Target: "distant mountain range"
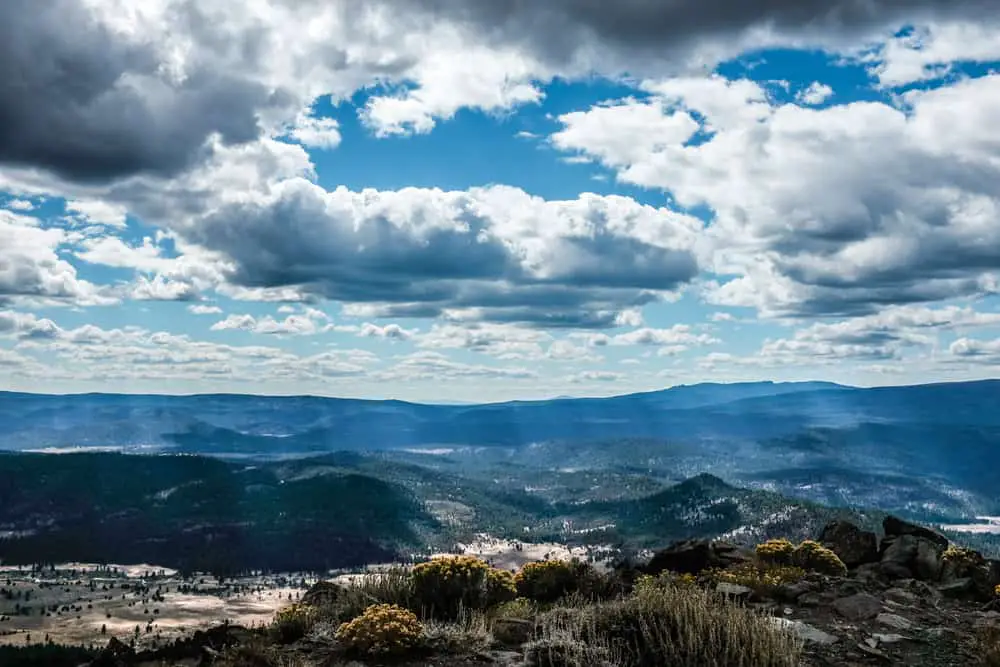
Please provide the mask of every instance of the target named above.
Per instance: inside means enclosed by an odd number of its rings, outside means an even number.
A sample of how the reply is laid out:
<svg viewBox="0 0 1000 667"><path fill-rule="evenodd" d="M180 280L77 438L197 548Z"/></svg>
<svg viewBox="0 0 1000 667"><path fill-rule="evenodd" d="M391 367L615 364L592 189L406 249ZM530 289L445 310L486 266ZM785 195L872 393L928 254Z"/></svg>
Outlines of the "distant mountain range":
<svg viewBox="0 0 1000 667"><path fill-rule="evenodd" d="M782 535L801 537L814 534L832 517L874 526L880 515L827 508L765 492L735 488L710 475L700 475L643 498L589 503L549 502L522 490L505 490L493 484L349 452L279 462L246 464L199 456L131 456L114 453L34 454L0 453L0 562L7 564L42 564L71 561L156 564L188 570L227 574L258 569L293 571L350 567L432 553L481 531L500 536L624 546L660 546L684 538L725 536L742 542ZM457 510L465 517L455 522L445 514Z"/></svg>
<svg viewBox="0 0 1000 667"><path fill-rule="evenodd" d="M93 394L58 396L0 392L0 449L55 451L101 447L128 452L208 454L228 458L278 460L337 451L376 452L383 458L474 479L505 480L509 489L536 487L558 497L551 480L586 489L574 476L584 469L602 472L604 482L621 487L601 497L636 495L633 490L660 488L701 473L710 473L730 482L832 505L879 508L906 513L922 520L940 520L1000 513L1000 380L861 389L823 382L700 384L607 398L569 398L476 405L426 405L400 401L231 395L174 396Z"/></svg>

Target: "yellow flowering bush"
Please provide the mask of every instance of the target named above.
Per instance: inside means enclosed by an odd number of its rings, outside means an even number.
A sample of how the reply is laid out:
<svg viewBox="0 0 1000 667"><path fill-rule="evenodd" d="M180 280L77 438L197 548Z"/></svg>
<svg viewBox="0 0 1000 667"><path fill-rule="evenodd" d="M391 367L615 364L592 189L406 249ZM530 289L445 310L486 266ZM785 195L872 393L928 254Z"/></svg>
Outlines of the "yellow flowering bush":
<svg viewBox="0 0 1000 667"><path fill-rule="evenodd" d="M706 573L711 581L732 583L746 587L761 595L768 595L781 585L798 581L804 577L806 573L804 569L795 566L771 565L764 563L744 563L727 569L713 570Z"/></svg>
<svg viewBox="0 0 1000 667"><path fill-rule="evenodd" d="M482 609L514 598L516 593L513 578L510 573L495 569L479 558L461 555L437 558L414 567L412 574L413 589L417 602L425 613L442 618L456 618L461 610Z"/></svg>
<svg viewBox="0 0 1000 667"><path fill-rule="evenodd" d="M785 538L780 538L768 540L756 546L755 551L759 560L766 563L782 565L790 565L796 547L792 542Z"/></svg>
<svg viewBox="0 0 1000 667"><path fill-rule="evenodd" d="M803 569L829 575L846 576L847 568L841 559L830 549L813 540L805 540L796 547L792 555L792 564Z"/></svg>
<svg viewBox="0 0 1000 667"><path fill-rule="evenodd" d="M276 612L271 628L272 635L281 643L291 643L301 638L310 631L317 621L317 611L314 606L303 604L293 604Z"/></svg>
<svg viewBox="0 0 1000 667"><path fill-rule="evenodd" d="M977 567L984 565L985 561L982 555L971 549L954 545L949 545L947 549L942 553L942 560L945 566L954 570L956 574L960 576Z"/></svg>
<svg viewBox="0 0 1000 667"><path fill-rule="evenodd" d="M1000 584L999 584L994 587L994 596L998 598L1000 598Z"/></svg>
<svg viewBox="0 0 1000 667"><path fill-rule="evenodd" d="M517 597L517 592L514 574L508 571L490 567L487 571L487 598L486 602L487 606L491 606L513 600Z"/></svg>
<svg viewBox="0 0 1000 667"><path fill-rule="evenodd" d="M576 569L573 564L567 561L553 560L526 563L514 578L518 596L545 603L553 602L577 590L578 579Z"/></svg>
<svg viewBox="0 0 1000 667"><path fill-rule="evenodd" d="M337 640L350 650L360 654L371 655L398 655L407 653L422 644L423 626L413 612L396 605L379 604L370 606L359 617L340 625L335 634Z"/></svg>

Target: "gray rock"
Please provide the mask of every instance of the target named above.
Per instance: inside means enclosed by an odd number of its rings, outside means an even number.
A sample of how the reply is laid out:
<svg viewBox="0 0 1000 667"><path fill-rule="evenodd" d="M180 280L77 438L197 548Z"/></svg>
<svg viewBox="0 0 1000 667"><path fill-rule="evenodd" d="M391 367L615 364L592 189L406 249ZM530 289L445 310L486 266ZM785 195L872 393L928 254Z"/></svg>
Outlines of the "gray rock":
<svg viewBox="0 0 1000 667"><path fill-rule="evenodd" d="M909 639L905 636L893 633L874 633L873 638L879 643L892 644Z"/></svg>
<svg viewBox="0 0 1000 667"><path fill-rule="evenodd" d="M822 605L824 601L822 597L816 593L807 593L798 597L796 601L799 606L806 607L817 607Z"/></svg>
<svg viewBox="0 0 1000 667"><path fill-rule="evenodd" d="M795 581L797 582L786 583L776 587L774 595L778 599L783 601L796 602L802 595L815 591L818 587L816 583L806 580Z"/></svg>
<svg viewBox="0 0 1000 667"><path fill-rule="evenodd" d="M942 562L941 558L944 550L940 545L924 538L917 536L917 549L912 568L919 579L926 581L937 581L940 576L942 566Z"/></svg>
<svg viewBox="0 0 1000 667"><path fill-rule="evenodd" d="M853 568L863 564L875 562L879 560L877 537L874 532L864 531L848 521L835 520L827 524L823 529L819 537L819 542L836 553L848 568Z"/></svg>
<svg viewBox="0 0 1000 667"><path fill-rule="evenodd" d="M942 551L948 546L949 542L947 538L939 533L923 526L911 523L894 516L887 516L883 521L883 527L886 537L903 536L905 535L919 537L930 541L940 547Z"/></svg>
<svg viewBox="0 0 1000 667"><path fill-rule="evenodd" d="M899 615L888 613L879 613L875 619L877 623L899 630L905 631L912 630L914 625L911 621Z"/></svg>
<svg viewBox="0 0 1000 667"><path fill-rule="evenodd" d="M941 558L944 548L935 542L921 536L905 534L884 539L880 567L883 573L892 578L900 578L905 573L925 581L937 581L941 571Z"/></svg>
<svg viewBox="0 0 1000 667"><path fill-rule="evenodd" d="M890 579L908 579L912 577L912 572L904 565L890 561L879 563L879 570L884 576Z"/></svg>
<svg viewBox="0 0 1000 667"><path fill-rule="evenodd" d="M866 593L857 593L857 594L835 600L832 605L835 611L844 617L850 620L857 621L868 620L876 617L882 610L882 602L876 597Z"/></svg>
<svg viewBox="0 0 1000 667"><path fill-rule="evenodd" d="M716 587L715 591L729 597L742 598L749 597L753 592L751 588L744 586L728 582L719 582Z"/></svg>
<svg viewBox="0 0 1000 667"><path fill-rule="evenodd" d="M889 588L883 595L886 599L901 604L917 604L919 598L913 593L901 588Z"/></svg>
<svg viewBox="0 0 1000 667"><path fill-rule="evenodd" d="M779 617L773 617L769 620L776 625L790 631L803 641L821 644L832 644L840 640L835 636L803 622Z"/></svg>
<svg viewBox="0 0 1000 667"><path fill-rule="evenodd" d="M962 598L969 597L975 591L972 579L968 578L963 578L938 586L937 589L944 597L953 598Z"/></svg>

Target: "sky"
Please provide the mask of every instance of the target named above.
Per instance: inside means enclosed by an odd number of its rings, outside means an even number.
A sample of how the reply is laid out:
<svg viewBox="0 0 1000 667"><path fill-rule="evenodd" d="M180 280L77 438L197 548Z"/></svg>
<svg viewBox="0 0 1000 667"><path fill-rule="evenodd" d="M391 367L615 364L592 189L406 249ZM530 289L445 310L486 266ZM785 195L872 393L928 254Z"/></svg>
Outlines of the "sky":
<svg viewBox="0 0 1000 667"><path fill-rule="evenodd" d="M452 402L618 394L700 382L818 379L867 386L996 377L1000 363L1000 15L986 0L788 0L456 1L436 0L264 0L194 3L180 0L9 0L0 4L0 389L39 392L307 394Z"/></svg>

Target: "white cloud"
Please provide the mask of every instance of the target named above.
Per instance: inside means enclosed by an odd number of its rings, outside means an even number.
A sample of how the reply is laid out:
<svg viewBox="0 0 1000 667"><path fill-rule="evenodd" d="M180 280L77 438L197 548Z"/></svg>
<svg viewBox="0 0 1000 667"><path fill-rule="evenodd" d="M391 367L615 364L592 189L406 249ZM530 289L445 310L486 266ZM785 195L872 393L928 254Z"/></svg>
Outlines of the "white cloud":
<svg viewBox="0 0 1000 667"><path fill-rule="evenodd" d="M378 338L387 340L400 341L408 340L414 336L417 330L408 330L395 323L381 326L365 322L361 327L358 333L358 336Z"/></svg>
<svg viewBox="0 0 1000 667"><path fill-rule="evenodd" d="M203 304L195 304L188 306L187 310L193 314L199 315L218 314L222 314L222 309L218 306Z"/></svg>
<svg viewBox="0 0 1000 667"><path fill-rule="evenodd" d="M101 294L101 290L94 284L79 278L75 267L59 256L58 251L65 247L68 239L66 231L55 228L41 228L35 218L0 210L0 305L13 301L42 301L56 305L66 304L79 305L114 302L113 298Z"/></svg>
<svg viewBox="0 0 1000 667"><path fill-rule="evenodd" d="M25 212L34 210L35 206L31 201L23 199L10 199L2 205L11 210Z"/></svg>
<svg viewBox="0 0 1000 667"><path fill-rule="evenodd" d="M552 140L562 148L588 152L616 171L620 180L670 191L682 206L708 205L716 216L706 235L712 242L709 263L721 279L706 284L705 298L714 303L757 308L762 315L865 314L885 303L930 302L997 291L1000 262L1000 228L993 223L1000 208L1000 146L990 132L990 118L1000 113L1000 76L987 76L932 90L906 93L906 112L878 102L861 102L815 110L769 102L765 91L751 81L730 82L717 77L697 81L675 80L643 84L654 96L651 102L626 101L559 118L565 127ZM686 146L687 137L658 135L659 117L690 125L690 108L702 114L711 137L702 142ZM648 117L648 136L630 127L638 106ZM613 118L620 115L624 128L619 134ZM601 118L603 130L594 130L593 118Z"/></svg>
<svg viewBox="0 0 1000 667"><path fill-rule="evenodd" d="M568 382L576 384L582 383L605 382L617 382L625 378L626 374L610 371L583 371L565 378Z"/></svg>
<svg viewBox="0 0 1000 667"><path fill-rule="evenodd" d="M68 200L65 205L67 212L90 224L99 224L121 228L126 226L127 209L122 205L100 200Z"/></svg>
<svg viewBox="0 0 1000 667"><path fill-rule="evenodd" d="M507 367L467 364L455 361L440 352L422 351L404 357L390 369L373 373L374 378L381 381L412 381L416 380L437 381L449 379L477 378L518 379L530 379L538 377L538 372L522 367Z"/></svg>
<svg viewBox="0 0 1000 667"><path fill-rule="evenodd" d="M870 70L884 87L896 87L945 76L951 72L955 63L966 62L986 63L1000 61L1000 44L996 41L1000 26L995 17L983 14L978 21L937 21L921 25L911 32L888 40L874 53L865 58L871 62Z"/></svg>
<svg viewBox="0 0 1000 667"><path fill-rule="evenodd" d="M802 90L796 95L796 99L802 104L809 105L821 105L835 94L833 90L829 85L818 82L814 82L809 86Z"/></svg>
<svg viewBox="0 0 1000 667"><path fill-rule="evenodd" d="M289 136L308 148L333 149L340 145L341 137L338 120L327 117L317 117L307 112L299 115L288 133Z"/></svg>

